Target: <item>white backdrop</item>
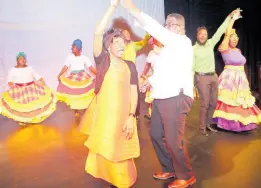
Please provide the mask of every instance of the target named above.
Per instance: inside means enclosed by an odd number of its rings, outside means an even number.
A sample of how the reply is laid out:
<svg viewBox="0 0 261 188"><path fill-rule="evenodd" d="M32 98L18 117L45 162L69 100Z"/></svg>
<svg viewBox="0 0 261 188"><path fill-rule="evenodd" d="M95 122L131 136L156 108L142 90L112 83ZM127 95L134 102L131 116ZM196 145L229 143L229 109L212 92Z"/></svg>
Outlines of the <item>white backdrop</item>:
<svg viewBox="0 0 261 188"><path fill-rule="evenodd" d="M32 66L35 70L41 74L49 86L56 90L57 84L57 76L64 63L65 59L70 52L72 41L78 38L83 41L83 53L93 60L92 53L92 40L94 28L97 23L105 12L109 5L110 0L0 0L0 89L1 93L6 87L7 71L16 64L16 56L19 51L24 51L28 57L28 64ZM150 15L161 23L164 21L164 0L135 0L136 5L142 10ZM131 26L132 31L138 36L142 38L145 33L141 28L135 27L133 18L120 6L117 9L112 19L119 17L123 17ZM144 66L146 55L142 54L138 58L137 67L139 73Z"/></svg>

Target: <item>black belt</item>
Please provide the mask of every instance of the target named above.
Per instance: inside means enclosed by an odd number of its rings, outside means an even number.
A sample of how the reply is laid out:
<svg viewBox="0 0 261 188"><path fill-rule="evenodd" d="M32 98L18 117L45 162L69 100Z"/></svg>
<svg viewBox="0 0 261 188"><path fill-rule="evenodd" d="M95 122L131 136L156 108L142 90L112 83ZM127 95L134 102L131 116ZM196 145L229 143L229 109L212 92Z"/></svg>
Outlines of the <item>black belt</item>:
<svg viewBox="0 0 261 188"><path fill-rule="evenodd" d="M205 76L212 76L216 74L215 72L202 73L196 72L195 73L196 75Z"/></svg>

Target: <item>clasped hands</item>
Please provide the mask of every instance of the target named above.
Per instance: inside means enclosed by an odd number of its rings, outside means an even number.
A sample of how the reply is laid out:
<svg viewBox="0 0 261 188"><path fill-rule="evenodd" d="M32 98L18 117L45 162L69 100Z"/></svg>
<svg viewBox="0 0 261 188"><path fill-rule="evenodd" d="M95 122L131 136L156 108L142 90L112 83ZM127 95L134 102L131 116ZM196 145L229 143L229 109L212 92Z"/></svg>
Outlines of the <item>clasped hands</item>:
<svg viewBox="0 0 261 188"><path fill-rule="evenodd" d="M131 8L129 7L133 6L133 0L111 0L111 4L110 2L111 6L116 7L118 6L121 1L121 5L125 8Z"/></svg>
<svg viewBox="0 0 261 188"><path fill-rule="evenodd" d="M242 18L241 13L242 11L244 11L239 8L237 8L237 9L233 11L230 15L233 20L237 20L241 18Z"/></svg>

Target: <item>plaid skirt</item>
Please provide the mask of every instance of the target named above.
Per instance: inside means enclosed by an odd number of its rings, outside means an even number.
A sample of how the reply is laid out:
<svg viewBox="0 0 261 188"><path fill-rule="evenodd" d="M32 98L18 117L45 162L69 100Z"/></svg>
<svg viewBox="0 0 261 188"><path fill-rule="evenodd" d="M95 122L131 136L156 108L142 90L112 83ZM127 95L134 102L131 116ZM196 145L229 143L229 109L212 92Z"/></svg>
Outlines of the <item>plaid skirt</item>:
<svg viewBox="0 0 261 188"><path fill-rule="evenodd" d="M71 72L68 77L62 76L58 86L56 95L59 101L66 103L72 109L78 109L78 110L87 108L94 97L95 96L94 91L95 83L95 79L94 79L88 75L85 71L82 71L78 72Z"/></svg>
<svg viewBox="0 0 261 188"><path fill-rule="evenodd" d="M56 107L56 101L55 97L50 88L46 87L47 86L40 85L34 82L26 84L15 84L15 86L11 88L7 91L3 93L2 97L0 111L1 109L1 114L7 117L19 122L30 123L39 123L48 117L55 111Z"/></svg>

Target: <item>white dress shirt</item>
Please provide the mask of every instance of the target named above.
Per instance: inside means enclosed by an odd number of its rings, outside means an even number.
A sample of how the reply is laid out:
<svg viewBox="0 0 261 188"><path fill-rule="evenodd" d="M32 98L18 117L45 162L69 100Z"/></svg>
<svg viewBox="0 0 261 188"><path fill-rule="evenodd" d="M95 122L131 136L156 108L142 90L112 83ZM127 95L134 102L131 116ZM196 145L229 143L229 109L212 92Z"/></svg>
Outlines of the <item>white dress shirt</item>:
<svg viewBox="0 0 261 188"><path fill-rule="evenodd" d="M153 75L148 79L152 87L152 97L155 99L165 99L173 97L179 95L182 88L184 93L184 94L194 99L193 90L193 78L192 74L193 56L193 48L190 39L185 35L181 35L171 32L160 25L157 21L153 19L149 16L142 12L137 20L141 26L145 30L165 46L162 48L157 61L158 63L154 64L154 71Z"/></svg>
<svg viewBox="0 0 261 188"><path fill-rule="evenodd" d="M153 50L151 50L148 55L147 60L146 62L152 65L151 66L153 69L156 61L157 63L159 58L159 54L158 54Z"/></svg>

